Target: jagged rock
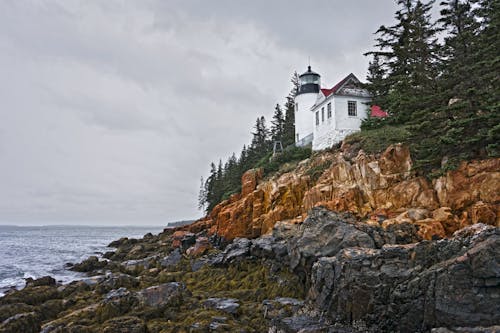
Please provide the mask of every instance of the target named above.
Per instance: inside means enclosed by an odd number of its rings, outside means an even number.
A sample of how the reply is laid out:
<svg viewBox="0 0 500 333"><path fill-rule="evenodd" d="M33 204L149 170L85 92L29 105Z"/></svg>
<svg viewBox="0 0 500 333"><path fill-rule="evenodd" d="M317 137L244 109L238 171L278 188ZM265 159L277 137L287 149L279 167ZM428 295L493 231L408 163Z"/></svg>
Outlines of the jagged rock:
<svg viewBox="0 0 500 333"><path fill-rule="evenodd" d="M177 305L181 304L183 297L189 293L186 287L183 283L175 282L167 283L150 287L142 290L137 293L137 297L141 303L147 306L154 307L161 307L166 306Z"/></svg>
<svg viewBox="0 0 500 333"><path fill-rule="evenodd" d="M107 265L107 261L101 261L95 256L90 256L89 258L85 260L80 263L74 265L71 269L72 270L79 272L89 272L97 270L103 268Z"/></svg>
<svg viewBox="0 0 500 333"><path fill-rule="evenodd" d="M16 314L33 312L36 308L33 306L22 303L13 303L11 304L0 305L0 322L2 322Z"/></svg>
<svg viewBox="0 0 500 333"><path fill-rule="evenodd" d="M176 248L176 249L169 254L169 255L162 259L160 263L162 267L169 269L173 268L181 261L182 257L182 256L181 252L179 248Z"/></svg>
<svg viewBox="0 0 500 333"><path fill-rule="evenodd" d="M41 324L41 319L39 315L35 312L30 312L24 313L17 314L3 321L0 325L0 332L5 333L21 333L19 332L28 333L36 333L40 332Z"/></svg>
<svg viewBox="0 0 500 333"><path fill-rule="evenodd" d="M287 255L287 246L285 241L277 241L271 236L265 236L252 240L250 248L250 254L255 257L271 259L284 259Z"/></svg>
<svg viewBox="0 0 500 333"><path fill-rule="evenodd" d="M415 176L412 170L412 163L409 147L399 144L389 146L381 155L367 155L361 151L353 157L354 152L346 146L334 153L324 152L298 164L295 170L275 176L263 181L255 170L247 172L242 178L242 192L220 203L204 218L189 226L182 227L183 232L192 231L209 230L209 234L216 234L228 241L237 238L254 238L270 232L276 223L297 223L303 221L312 207L322 206L334 211L347 211L363 218L384 210L388 220L405 213L408 221L424 221L431 216L427 213L443 207L451 207L455 217L444 221L436 219L420 223L423 236L427 238L450 236L459 228L478 222L500 225L499 187L500 181L500 158L477 161L464 162L455 170L431 182L425 178ZM311 178L311 171L317 169L321 176L317 180ZM443 228L438 227L439 222Z"/></svg>
<svg viewBox="0 0 500 333"><path fill-rule="evenodd" d="M272 230L272 236L277 240L286 240L292 237L297 234L299 226L299 224L290 223L285 221L278 221L274 226Z"/></svg>
<svg viewBox="0 0 500 333"><path fill-rule="evenodd" d="M112 290L108 293L105 295L104 300L105 303L111 302L115 302L117 300L124 299L122 298L127 297L131 295L131 294L126 288L122 287L121 288L113 290Z"/></svg>
<svg viewBox="0 0 500 333"><path fill-rule="evenodd" d="M330 332L327 325L321 319L314 317L306 315L298 315L296 316L281 318L273 321L271 328L269 329L269 333L294 333L299 332L306 333L325 333Z"/></svg>
<svg viewBox="0 0 500 333"><path fill-rule="evenodd" d="M186 251L190 246L194 245L196 241L196 237L194 233L185 231L177 231L173 233L172 238L172 245L175 249L176 248L180 247L182 251Z"/></svg>
<svg viewBox="0 0 500 333"><path fill-rule="evenodd" d="M297 235L289 240L288 245L288 252L290 256L290 266L292 270L303 271L306 275L312 265L319 257L335 255L340 249L357 246L368 248L375 248L375 242L368 234L358 229L352 224L346 222L346 218L352 220L347 216L342 216L324 209L313 209L308 217L300 227Z"/></svg>
<svg viewBox="0 0 500 333"><path fill-rule="evenodd" d="M122 287L129 288L133 288L138 286L139 282L137 278L127 274L117 273L108 273L105 277L99 284L101 286L109 290L113 289L117 289Z"/></svg>
<svg viewBox="0 0 500 333"><path fill-rule="evenodd" d="M94 286L100 283L106 279L106 276L104 275L95 275L97 276L93 276L86 278L81 279L79 282L81 282L88 286Z"/></svg>
<svg viewBox="0 0 500 333"><path fill-rule="evenodd" d="M218 254L213 260L213 264L226 264L236 260L240 260L250 255L250 247L253 243L249 239L243 238L236 238L233 242L226 247L223 252Z"/></svg>
<svg viewBox="0 0 500 333"><path fill-rule="evenodd" d="M496 333L500 332L500 326L491 326L489 327L463 327L443 328L445 327L437 328L433 328L430 333Z"/></svg>
<svg viewBox="0 0 500 333"><path fill-rule="evenodd" d="M237 299L231 298L209 298L203 302L203 305L208 308L212 308L218 310L228 313L232 314L236 314L237 313L240 306Z"/></svg>
<svg viewBox="0 0 500 333"><path fill-rule="evenodd" d="M158 255L154 255L142 259L130 260L125 261L120 264L126 269L124 270L131 272L135 271L139 269L147 269L151 268L154 262L159 256Z"/></svg>
<svg viewBox="0 0 500 333"><path fill-rule="evenodd" d="M26 287L47 286L52 286L56 285L56 280L53 278L49 276L45 276L34 280L31 278L24 279L26 280Z"/></svg>
<svg viewBox="0 0 500 333"><path fill-rule="evenodd" d="M136 243L138 241L135 239L130 239L126 237L123 237L119 239L112 242L107 246L109 247L118 248L123 246L126 245L131 245Z"/></svg>
<svg viewBox="0 0 500 333"><path fill-rule="evenodd" d="M500 282L500 230L482 225L475 226L456 232L454 238L430 242L423 242L407 245L385 245L382 249L360 248L347 248L340 251L334 256L321 258L313 267L311 288L308 295L318 309L325 311L332 320L349 324L361 320L381 331L415 332L441 326L460 326L493 325L500 321L500 304L499 300Z"/></svg>
<svg viewBox="0 0 500 333"><path fill-rule="evenodd" d="M113 333L117 332L124 333L147 333L147 328L145 322L141 319L137 317L131 316L123 316L107 320L102 326L102 333Z"/></svg>
<svg viewBox="0 0 500 333"><path fill-rule="evenodd" d="M262 302L263 308L264 313L263 314L264 318L274 320L292 316L304 305L303 301L293 298L278 297L272 300L265 300Z"/></svg>
<svg viewBox="0 0 500 333"><path fill-rule="evenodd" d="M199 256L204 254L212 247L207 237L197 237L196 240L195 245L191 247L186 250L186 254L192 257L194 257Z"/></svg>

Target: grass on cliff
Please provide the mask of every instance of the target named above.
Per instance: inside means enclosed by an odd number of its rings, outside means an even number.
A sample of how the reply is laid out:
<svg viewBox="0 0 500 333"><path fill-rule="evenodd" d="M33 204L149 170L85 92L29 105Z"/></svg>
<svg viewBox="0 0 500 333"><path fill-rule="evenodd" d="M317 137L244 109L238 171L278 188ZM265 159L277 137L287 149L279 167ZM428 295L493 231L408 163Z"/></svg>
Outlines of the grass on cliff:
<svg viewBox="0 0 500 333"><path fill-rule="evenodd" d="M359 144L360 146L365 152L370 154L379 153L385 150L389 145L397 143L404 143L409 141L411 137L411 134L406 126L383 126L385 127L363 130L359 132L352 134L345 138L344 142L351 144Z"/></svg>

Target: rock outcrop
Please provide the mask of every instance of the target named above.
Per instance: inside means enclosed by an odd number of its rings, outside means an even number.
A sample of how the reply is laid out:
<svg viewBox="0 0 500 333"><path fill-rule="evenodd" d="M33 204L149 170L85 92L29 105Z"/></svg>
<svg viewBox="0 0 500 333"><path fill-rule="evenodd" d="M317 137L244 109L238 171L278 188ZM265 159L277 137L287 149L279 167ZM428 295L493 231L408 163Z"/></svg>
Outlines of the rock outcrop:
<svg viewBox="0 0 500 333"><path fill-rule="evenodd" d="M208 216L182 229L196 232L207 228L210 234L216 234L228 241L238 237L253 238L270 232L275 224L280 221L292 223L302 222L311 208L322 206L334 211L353 213L358 217L373 223L385 221L384 226L396 223L412 223L418 226L420 236L426 239L449 237L458 229L476 223L482 223L500 226L500 159L464 162L457 169L431 181L413 172L409 149L403 145L389 146L381 155L367 155L360 151L356 154L347 147L333 153L326 151L298 164L295 170L263 180L261 170L250 170L242 176L242 192L217 205ZM416 209L420 210L420 214L412 214Z"/></svg>
<svg viewBox="0 0 500 333"><path fill-rule="evenodd" d="M457 232L451 239L405 245L386 245L381 249L353 247L341 250L334 256L321 258L314 264L312 276L312 286L309 292L309 299L334 321L349 324L362 320L370 327L386 332L413 332L428 331L431 327L474 326L490 326L500 323L500 233L498 228L479 224Z"/></svg>

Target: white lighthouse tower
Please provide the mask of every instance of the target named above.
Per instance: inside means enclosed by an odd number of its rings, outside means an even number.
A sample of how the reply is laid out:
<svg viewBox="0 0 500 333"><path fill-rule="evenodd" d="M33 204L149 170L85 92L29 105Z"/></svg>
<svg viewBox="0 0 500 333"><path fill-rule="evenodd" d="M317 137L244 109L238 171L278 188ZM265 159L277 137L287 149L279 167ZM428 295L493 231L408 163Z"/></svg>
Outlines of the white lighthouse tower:
<svg viewBox="0 0 500 333"><path fill-rule="evenodd" d="M311 108L316 102L320 88L320 75L312 71L310 66L308 66L308 70L299 76L299 87L298 92L295 98L295 140L296 146L304 146L310 144L313 139L313 120Z"/></svg>

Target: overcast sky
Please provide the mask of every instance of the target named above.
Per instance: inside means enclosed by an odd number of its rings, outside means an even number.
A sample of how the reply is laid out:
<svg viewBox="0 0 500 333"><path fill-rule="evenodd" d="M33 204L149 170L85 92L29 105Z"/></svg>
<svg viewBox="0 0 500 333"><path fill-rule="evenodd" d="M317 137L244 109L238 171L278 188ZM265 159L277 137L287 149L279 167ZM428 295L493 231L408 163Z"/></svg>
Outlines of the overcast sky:
<svg viewBox="0 0 500 333"><path fill-rule="evenodd" d="M0 224L159 224L177 220L198 218L197 199L201 176L207 176L210 163L240 150L251 139L250 131L259 114L271 118L275 103L282 102L290 89L290 78L293 71L304 72L310 56L313 69L321 74L324 86L329 87L351 72L364 81L368 62L363 55L373 44L373 32L382 24L392 24L395 7L393 0L347 0L301 1L241 0L212 1L200 0L83 1L64 0L56 1L0 0Z"/></svg>

